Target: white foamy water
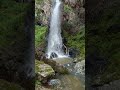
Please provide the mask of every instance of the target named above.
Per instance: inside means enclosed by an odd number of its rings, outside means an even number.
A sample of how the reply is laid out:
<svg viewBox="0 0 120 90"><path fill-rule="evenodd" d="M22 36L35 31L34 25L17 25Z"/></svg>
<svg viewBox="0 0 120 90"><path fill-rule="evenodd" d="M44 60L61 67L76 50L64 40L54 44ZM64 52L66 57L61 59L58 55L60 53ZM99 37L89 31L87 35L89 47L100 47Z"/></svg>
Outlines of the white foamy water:
<svg viewBox="0 0 120 90"><path fill-rule="evenodd" d="M63 50L63 44L61 34L61 8L60 10L61 4L62 4L60 0L54 0L55 4L55 5L52 10L51 20L50 25L50 30L48 40L47 54L47 58L51 58L49 57L54 56L53 59L54 57L57 58L55 57L59 58L66 57Z"/></svg>

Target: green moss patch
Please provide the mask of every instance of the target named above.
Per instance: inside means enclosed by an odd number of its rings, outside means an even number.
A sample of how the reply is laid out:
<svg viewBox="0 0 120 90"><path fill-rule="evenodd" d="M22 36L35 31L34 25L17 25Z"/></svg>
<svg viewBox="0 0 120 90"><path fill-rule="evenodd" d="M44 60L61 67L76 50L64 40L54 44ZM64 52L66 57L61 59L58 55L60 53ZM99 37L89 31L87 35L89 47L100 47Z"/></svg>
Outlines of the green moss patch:
<svg viewBox="0 0 120 90"><path fill-rule="evenodd" d="M74 48L78 50L79 50L79 56L77 57L81 57L84 58L85 56L85 27L84 26L80 28L79 31L76 31L78 32L73 35L69 34L68 32L64 31L64 36L67 41L66 45L68 45L66 46L70 48Z"/></svg>
<svg viewBox="0 0 120 90"><path fill-rule="evenodd" d="M35 47L39 46L43 43L45 42L45 36L47 29L48 28L44 26L40 26L36 25L35 28Z"/></svg>

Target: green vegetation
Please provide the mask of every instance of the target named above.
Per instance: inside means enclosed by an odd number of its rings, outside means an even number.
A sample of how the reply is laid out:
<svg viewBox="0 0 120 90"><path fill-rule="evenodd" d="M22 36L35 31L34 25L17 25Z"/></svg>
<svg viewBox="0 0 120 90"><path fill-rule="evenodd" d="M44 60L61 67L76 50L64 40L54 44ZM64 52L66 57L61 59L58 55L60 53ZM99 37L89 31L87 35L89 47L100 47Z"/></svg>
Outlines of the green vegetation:
<svg viewBox="0 0 120 90"><path fill-rule="evenodd" d="M35 60L35 73L37 73L41 71L39 67L40 65L44 64L44 62L37 60Z"/></svg>
<svg viewBox="0 0 120 90"><path fill-rule="evenodd" d="M44 60L45 52L45 47L47 43L46 42L46 34L50 33L48 32L48 28L49 29L47 24L49 24L49 21L48 23L46 22L49 18L50 21L50 17L48 18L50 11L47 11L51 8L47 5L51 4L51 1L47 0L36 0L35 5L36 3L35 10L35 49L36 55L35 66L36 80L35 85L36 83L36 89L40 89L41 90L43 86L42 84L43 82L47 82L46 79L47 78L48 78L48 81L51 77L52 80L53 76L55 78L52 72L56 72L62 75L69 74L69 73L68 69L67 69L60 64L60 65L55 62L56 61L48 60L49 61ZM64 20L63 20L61 28L62 28L62 34L61 34L64 39L63 41L67 48L75 50L75 54L77 54L76 58L79 60L82 58L83 60L85 57L85 28L83 24L81 25L78 19L76 18L79 17L75 11L75 7L74 10L71 5L64 4L64 10L62 11ZM39 77L44 75L44 76L48 75L47 76L46 78L41 79L43 78ZM48 67L47 64L48 64L53 67ZM48 76L50 75L50 77L49 78ZM43 9L47 8L46 9L46 10ZM44 67L42 66L43 64L44 66ZM41 8L44 7L46 8ZM44 61L46 62L41 62ZM46 65L44 64L47 63ZM73 52L74 54L74 51ZM55 74L57 73L54 73Z"/></svg>
<svg viewBox="0 0 120 90"><path fill-rule="evenodd" d="M76 31L78 32L73 35L68 34L70 33L64 31L64 35L65 33L64 37L68 40L67 41L66 45L70 48L74 48L80 51L78 58L79 57L85 58L85 27L83 27L85 26L81 27L79 31Z"/></svg>
<svg viewBox="0 0 120 90"><path fill-rule="evenodd" d="M41 44L45 42L45 36L47 29L48 28L44 26L40 26L36 25L35 28L35 47L37 47L41 45Z"/></svg>
<svg viewBox="0 0 120 90"><path fill-rule="evenodd" d="M39 4L43 2L43 0L35 0L36 3L40 3Z"/></svg>
<svg viewBox="0 0 120 90"><path fill-rule="evenodd" d="M68 5L64 5L64 12L69 13L70 11L71 13L73 9Z"/></svg>

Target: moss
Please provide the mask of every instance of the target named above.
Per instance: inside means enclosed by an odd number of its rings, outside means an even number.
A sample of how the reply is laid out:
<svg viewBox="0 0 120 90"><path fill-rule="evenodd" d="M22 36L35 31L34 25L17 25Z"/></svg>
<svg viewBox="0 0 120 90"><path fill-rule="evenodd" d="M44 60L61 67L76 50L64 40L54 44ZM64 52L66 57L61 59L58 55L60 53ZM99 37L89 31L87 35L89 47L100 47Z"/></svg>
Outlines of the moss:
<svg viewBox="0 0 120 90"><path fill-rule="evenodd" d="M64 5L64 12L68 13L72 12L73 9L68 5Z"/></svg>
<svg viewBox="0 0 120 90"><path fill-rule="evenodd" d="M45 42L45 36L47 29L48 28L44 26L40 26L36 25L35 28L35 47L39 46L43 43Z"/></svg>
<svg viewBox="0 0 120 90"><path fill-rule="evenodd" d="M46 64L42 61L35 60L35 73L38 74L36 73L40 74L38 73L44 73L48 75L49 77L52 73L53 76L54 71L51 66L50 66ZM44 66L44 67L41 66L45 65Z"/></svg>
<svg viewBox="0 0 120 90"><path fill-rule="evenodd" d="M36 88L39 87L41 87L41 82L38 80L36 80L35 83Z"/></svg>
<svg viewBox="0 0 120 90"><path fill-rule="evenodd" d="M36 60L35 61L35 73L39 73L37 72L41 71L39 67L41 64L44 64L44 62Z"/></svg>
<svg viewBox="0 0 120 90"><path fill-rule="evenodd" d="M42 0L35 0L36 3L42 3L44 1Z"/></svg>
<svg viewBox="0 0 120 90"><path fill-rule="evenodd" d="M77 48L75 49L79 50L79 54L78 57L80 57L84 58L85 56L85 27L83 27L85 26L81 27L79 31L76 31L78 32L74 34L76 35L70 35L68 32L64 31L64 36L67 40L67 44L66 42L67 47L72 48Z"/></svg>

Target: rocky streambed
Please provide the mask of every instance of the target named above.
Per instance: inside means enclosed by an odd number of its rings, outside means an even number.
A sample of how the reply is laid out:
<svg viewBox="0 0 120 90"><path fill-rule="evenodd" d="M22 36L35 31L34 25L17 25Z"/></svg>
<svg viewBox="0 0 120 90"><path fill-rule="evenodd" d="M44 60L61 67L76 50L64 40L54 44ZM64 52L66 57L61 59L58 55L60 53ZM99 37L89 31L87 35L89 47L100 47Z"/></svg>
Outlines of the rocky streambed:
<svg viewBox="0 0 120 90"><path fill-rule="evenodd" d="M60 59L48 60L44 60L44 62L41 61L37 61L37 70L39 71L36 71L37 75L37 79L36 90L84 90L85 88L85 83L84 85L85 80L84 76L85 72L85 67L84 69L85 65L84 60L79 62L74 63L74 60L70 58L58 58ZM42 62L40 63L38 65L38 62ZM48 64L45 64L46 63ZM40 64L42 65L39 65Z"/></svg>

